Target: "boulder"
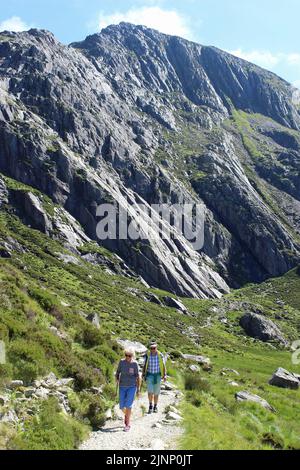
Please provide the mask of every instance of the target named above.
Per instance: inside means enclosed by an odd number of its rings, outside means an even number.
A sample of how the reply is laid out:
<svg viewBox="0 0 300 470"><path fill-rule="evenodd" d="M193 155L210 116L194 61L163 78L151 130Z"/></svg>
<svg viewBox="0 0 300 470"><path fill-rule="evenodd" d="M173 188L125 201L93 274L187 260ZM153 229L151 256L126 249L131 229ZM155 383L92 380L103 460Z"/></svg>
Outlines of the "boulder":
<svg viewBox="0 0 300 470"><path fill-rule="evenodd" d="M24 394L26 398L30 398L35 394L36 390L35 388L29 388L25 390L24 393Z"/></svg>
<svg viewBox="0 0 300 470"><path fill-rule="evenodd" d="M273 412L277 411L265 400L257 395L251 394L245 391L242 391L235 394L235 397L237 401L243 401L254 402L260 405L266 409Z"/></svg>
<svg viewBox="0 0 300 470"><path fill-rule="evenodd" d="M176 299L169 297L164 297L163 299L166 306L172 308L174 308L185 314L189 313L187 309L182 302Z"/></svg>
<svg viewBox="0 0 300 470"><path fill-rule="evenodd" d="M13 190L13 197L15 202L20 209L25 222L29 224L34 228L46 234L50 233L52 229L52 224L46 212L43 207L41 200L36 195L31 192L21 190Z"/></svg>
<svg viewBox="0 0 300 470"><path fill-rule="evenodd" d="M181 416L181 414L178 409L174 406L169 406L169 412L171 412Z"/></svg>
<svg viewBox="0 0 300 470"><path fill-rule="evenodd" d="M58 379L57 379L56 375L52 372L50 372L44 379L45 384L49 386L51 386L55 385Z"/></svg>
<svg viewBox="0 0 300 470"><path fill-rule="evenodd" d="M100 329L100 319L98 314L96 313L92 314L90 314L87 316L87 320L94 326L98 329Z"/></svg>
<svg viewBox="0 0 300 470"><path fill-rule="evenodd" d="M81 264L79 260L74 256L62 253L56 253L57 258L61 260L63 263L68 264L79 265Z"/></svg>
<svg viewBox="0 0 300 470"><path fill-rule="evenodd" d="M2 406L7 405L5 404L9 402L9 398L7 396L3 395L1 395L0 398L0 406Z"/></svg>
<svg viewBox="0 0 300 470"><path fill-rule="evenodd" d="M237 376L241 375L239 373L239 372L233 369L228 368L224 368L221 370L221 374L223 375L227 375L227 373L236 375Z"/></svg>
<svg viewBox="0 0 300 470"><path fill-rule="evenodd" d="M157 429L161 429L162 428L162 424L160 423L154 423L152 426L152 428Z"/></svg>
<svg viewBox="0 0 300 470"><path fill-rule="evenodd" d="M23 381L21 380L13 380L13 382L12 380L8 386L11 389L16 389L20 387L23 387L24 385Z"/></svg>
<svg viewBox="0 0 300 470"><path fill-rule="evenodd" d="M36 390L33 396L33 397L38 398L44 400L48 399L48 398L50 394L50 390L48 388L40 387L40 388Z"/></svg>
<svg viewBox="0 0 300 470"><path fill-rule="evenodd" d="M119 339L117 342L124 350L127 349L132 349L136 352L134 353L139 356L147 354L148 348L141 343L132 341Z"/></svg>
<svg viewBox="0 0 300 470"><path fill-rule="evenodd" d="M57 381L57 386L62 387L71 387L74 383L74 378L64 378Z"/></svg>
<svg viewBox="0 0 300 470"><path fill-rule="evenodd" d="M64 341L70 341L70 339L67 333L63 332L60 331L57 327L53 326L52 325L49 329L52 333L60 339Z"/></svg>
<svg viewBox="0 0 300 470"><path fill-rule="evenodd" d="M166 415L166 419L169 421L174 421L178 422L182 420L182 417L178 414L171 411Z"/></svg>
<svg viewBox="0 0 300 470"><path fill-rule="evenodd" d="M10 410L2 414L0 414L0 423L17 424L19 421L18 417L15 411L14 410Z"/></svg>
<svg viewBox="0 0 300 470"><path fill-rule="evenodd" d="M159 298L159 297L154 294L151 293L147 295L147 300L152 303L154 303L160 306L162 306L163 305Z"/></svg>
<svg viewBox="0 0 300 470"><path fill-rule="evenodd" d="M162 390L169 391L173 391L175 388L175 386L169 382L165 382L167 383L163 383L161 387Z"/></svg>
<svg viewBox="0 0 300 470"><path fill-rule="evenodd" d="M274 374L270 381L269 382L270 385L275 386L282 388L288 388L293 390L297 390L300 386L300 382L296 375L293 374L282 368L279 368Z"/></svg>
<svg viewBox="0 0 300 470"><path fill-rule="evenodd" d="M277 326L274 322L260 315L253 313L246 313L240 320L240 324L247 334L252 337L260 340L264 342L275 341L280 343L287 346L287 342L283 336L283 335Z"/></svg>
<svg viewBox="0 0 300 470"><path fill-rule="evenodd" d="M209 358L202 356L198 355L182 354L181 355L181 356L184 360L189 361L195 362L203 366L211 366L211 361Z"/></svg>

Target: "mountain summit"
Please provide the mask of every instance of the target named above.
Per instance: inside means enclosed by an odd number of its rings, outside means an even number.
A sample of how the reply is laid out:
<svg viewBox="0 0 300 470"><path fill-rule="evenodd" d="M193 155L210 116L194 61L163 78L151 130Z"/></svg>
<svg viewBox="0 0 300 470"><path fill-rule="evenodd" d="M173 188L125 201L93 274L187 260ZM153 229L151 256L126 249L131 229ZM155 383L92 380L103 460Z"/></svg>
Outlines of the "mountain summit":
<svg viewBox="0 0 300 470"><path fill-rule="evenodd" d="M128 240L104 241L104 246L121 257L135 274L143 277L148 284L182 295L202 298L219 297L229 289L283 274L295 266L300 259L300 107L292 100L296 89L276 75L213 47L205 47L177 37L168 36L142 26L121 23L69 46L61 45L51 33L34 29L23 33L0 33L0 173L0 200L8 198L27 223L55 238L59 238L77 254L81 244L96 239L97 207L100 203L117 202L131 213L131 218L139 224L147 221L147 215L138 211L137 204L203 203L205 207L205 238L203 250L197 253L185 239L135 242ZM38 190L39 194L34 196L7 189L4 176ZM55 214L44 214L41 194L50 198L64 214L63 221L59 223Z"/></svg>

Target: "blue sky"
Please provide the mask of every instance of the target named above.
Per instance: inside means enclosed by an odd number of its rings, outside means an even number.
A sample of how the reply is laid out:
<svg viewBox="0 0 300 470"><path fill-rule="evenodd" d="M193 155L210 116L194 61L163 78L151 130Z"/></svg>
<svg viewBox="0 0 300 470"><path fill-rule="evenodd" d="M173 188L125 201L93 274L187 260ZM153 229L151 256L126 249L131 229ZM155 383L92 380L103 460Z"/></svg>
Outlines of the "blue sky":
<svg viewBox="0 0 300 470"><path fill-rule="evenodd" d="M52 31L60 41L67 43L83 39L88 35L101 30L102 26L123 21L128 21L153 27L167 33L180 35L206 45L213 45L231 52L275 72L300 88L300 45L299 34L300 0L224 0L74 0L0 0L0 29L23 30L32 26Z"/></svg>

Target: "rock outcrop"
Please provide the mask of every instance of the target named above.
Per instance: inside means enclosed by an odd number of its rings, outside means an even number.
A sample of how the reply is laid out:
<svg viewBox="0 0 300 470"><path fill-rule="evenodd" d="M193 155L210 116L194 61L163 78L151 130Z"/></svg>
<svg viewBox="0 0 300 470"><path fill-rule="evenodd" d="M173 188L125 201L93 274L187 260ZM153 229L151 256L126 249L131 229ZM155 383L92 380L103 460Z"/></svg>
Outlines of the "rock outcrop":
<svg viewBox="0 0 300 470"><path fill-rule="evenodd" d="M266 409L273 412L277 412L276 411L267 401L260 397L256 395L243 391L241 392L237 392L235 396L237 401L242 402L252 402L256 403L260 405Z"/></svg>
<svg viewBox="0 0 300 470"><path fill-rule="evenodd" d="M282 388L290 388L288 389L298 390L300 386L300 382L298 377L292 373L282 368L279 368L274 374L269 383L274 386Z"/></svg>
<svg viewBox="0 0 300 470"><path fill-rule="evenodd" d="M251 313L246 313L240 320L240 324L247 334L252 337L260 340L264 342L275 341L287 346L287 342L283 335L275 323L269 319L257 314Z"/></svg>

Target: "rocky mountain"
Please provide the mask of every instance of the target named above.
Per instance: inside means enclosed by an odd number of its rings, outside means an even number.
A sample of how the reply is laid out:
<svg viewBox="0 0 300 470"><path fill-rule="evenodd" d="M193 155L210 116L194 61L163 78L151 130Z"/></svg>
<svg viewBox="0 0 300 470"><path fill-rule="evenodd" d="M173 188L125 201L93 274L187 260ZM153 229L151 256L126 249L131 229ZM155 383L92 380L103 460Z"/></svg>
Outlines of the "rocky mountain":
<svg viewBox="0 0 300 470"><path fill-rule="evenodd" d="M150 219L146 209L142 214L137 206L162 203L202 203L205 208L205 237L203 249L197 253L180 233L176 239L140 241L120 240L103 242L104 247L122 257L124 275L135 273L149 284L183 296L200 298L219 297L229 289L283 274L295 266L300 259L300 111L296 89L273 74L213 47L204 47L176 37L167 36L144 27L122 23L110 27L82 42L65 46L58 42L51 33L35 29L22 33L3 32L0 36L0 171L3 175L0 181L0 197L2 206L7 201L28 225L60 240L77 255L82 244L96 239L97 205L107 202L118 203L130 213L130 218L142 226ZM57 206L55 212L47 211L47 197ZM5 177L11 177L9 186Z"/></svg>

